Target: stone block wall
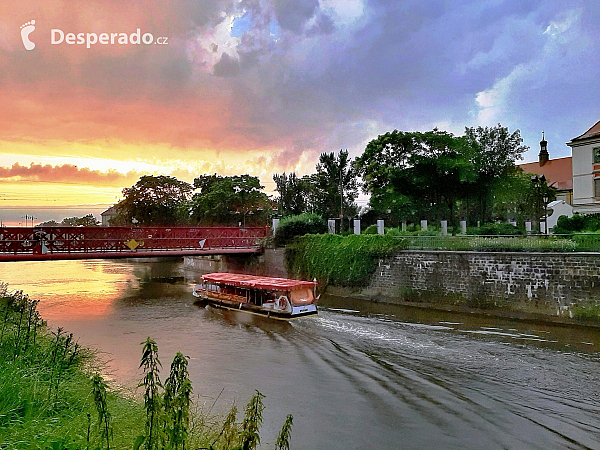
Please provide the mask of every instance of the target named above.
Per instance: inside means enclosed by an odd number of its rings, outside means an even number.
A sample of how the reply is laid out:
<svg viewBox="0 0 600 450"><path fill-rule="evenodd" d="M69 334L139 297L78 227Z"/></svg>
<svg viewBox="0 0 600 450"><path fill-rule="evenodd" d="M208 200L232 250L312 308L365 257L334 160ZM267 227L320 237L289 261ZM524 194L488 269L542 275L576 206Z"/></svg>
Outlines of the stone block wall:
<svg viewBox="0 0 600 450"><path fill-rule="evenodd" d="M423 251L403 251L380 262L367 290L393 298L400 298L409 293L425 294L429 296L452 296L476 303L480 301L494 301L517 310L564 315L574 305L586 304L590 302L600 304L600 255L593 253L544 253L492 252Z"/></svg>

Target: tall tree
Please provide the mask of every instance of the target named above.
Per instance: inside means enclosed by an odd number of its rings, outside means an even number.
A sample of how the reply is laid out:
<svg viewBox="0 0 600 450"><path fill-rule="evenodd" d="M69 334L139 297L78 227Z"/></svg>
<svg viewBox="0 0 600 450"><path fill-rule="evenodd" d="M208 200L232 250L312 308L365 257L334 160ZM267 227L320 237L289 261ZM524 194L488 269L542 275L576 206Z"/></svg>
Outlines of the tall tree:
<svg viewBox="0 0 600 450"><path fill-rule="evenodd" d="M358 185L357 176L352 164L347 150L340 150L339 154L332 153L322 153L316 166L316 173L315 180L316 182L317 212L324 217L352 217L357 211L355 200L358 195Z"/></svg>
<svg viewBox="0 0 600 450"><path fill-rule="evenodd" d="M427 133L393 131L380 136L368 144L363 154L353 163L357 171L363 178L363 190L371 195L370 203L372 208L386 214L397 221L401 219L440 218L455 220L457 201L464 193L464 184L474 177L469 161L465 154L465 140L448 133L435 129Z"/></svg>
<svg viewBox="0 0 600 450"><path fill-rule="evenodd" d="M197 191L193 196L190 207L193 222L205 225L232 225L240 223L248 225L265 225L268 219L268 215L272 209L272 202L263 191L264 187L258 178L247 174L239 176L221 176L214 174L212 175L202 175L194 180L194 185Z"/></svg>
<svg viewBox="0 0 600 450"><path fill-rule="evenodd" d="M285 172L282 174L274 174L273 179L276 185L276 189L279 195L275 200L280 214L284 215L298 215L307 212L308 186L304 178L298 178L293 171L287 176Z"/></svg>
<svg viewBox="0 0 600 450"><path fill-rule="evenodd" d="M465 138L467 142L469 151L469 159L477 173L477 177L472 184L472 191L476 196L479 211L478 212L479 219L485 222L492 219L493 187L500 178L516 173L516 161L522 159L522 155L529 147L522 144L523 140L518 129L511 134L507 128L499 124L494 127L465 127Z"/></svg>
<svg viewBox="0 0 600 450"><path fill-rule="evenodd" d="M186 223L188 219L187 203L193 189L190 184L168 176L142 176L135 185L122 191L124 198L117 206L118 216L117 222L122 224L127 223L138 223L142 225L176 225Z"/></svg>

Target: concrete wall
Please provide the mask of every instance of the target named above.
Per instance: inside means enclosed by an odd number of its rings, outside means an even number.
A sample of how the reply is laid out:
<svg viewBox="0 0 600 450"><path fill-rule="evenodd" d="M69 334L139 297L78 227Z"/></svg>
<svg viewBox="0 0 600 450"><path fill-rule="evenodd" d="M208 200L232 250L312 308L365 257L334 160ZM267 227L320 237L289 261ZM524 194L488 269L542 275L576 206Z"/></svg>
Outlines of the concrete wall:
<svg viewBox="0 0 600 450"><path fill-rule="evenodd" d="M221 255L199 256L190 256L184 258L184 264L186 268L198 271L204 273L219 272L242 273L265 276L278 277L287 277L287 272L285 262L284 249L266 249L264 253L258 256L252 255Z"/></svg>
<svg viewBox="0 0 600 450"><path fill-rule="evenodd" d="M461 299L471 306L490 306L490 301L497 306L519 311L571 316L570 310L574 305L600 302L600 258L599 254L567 253L512 253L433 251L402 251L393 257L381 260L369 286L365 291L369 296L380 295L394 299L401 299L414 294L424 294L430 298L441 297Z"/></svg>

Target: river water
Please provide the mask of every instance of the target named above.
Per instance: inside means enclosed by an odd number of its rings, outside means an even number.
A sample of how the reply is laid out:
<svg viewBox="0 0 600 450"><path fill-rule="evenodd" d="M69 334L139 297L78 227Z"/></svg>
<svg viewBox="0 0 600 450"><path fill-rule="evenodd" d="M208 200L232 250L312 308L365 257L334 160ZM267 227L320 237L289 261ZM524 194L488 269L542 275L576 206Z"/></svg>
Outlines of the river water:
<svg viewBox="0 0 600 450"><path fill-rule="evenodd" d="M133 388L141 377L138 368L142 341L150 336L157 341L165 377L176 350L190 357L189 370L200 404L214 412L226 412L234 400L241 410L256 388L265 395L265 423L261 435L264 448L273 448L276 435L287 414L293 414L292 449L446 448L451 449L519 449L600 448L600 331L592 329L544 325L334 298L321 298L319 315L288 322L274 321L237 312L225 312L196 306L190 291L200 274L186 271L180 260L125 260L1 263L0 280L41 300L39 310L52 327L61 326L78 336L80 343L100 349L115 382Z"/></svg>

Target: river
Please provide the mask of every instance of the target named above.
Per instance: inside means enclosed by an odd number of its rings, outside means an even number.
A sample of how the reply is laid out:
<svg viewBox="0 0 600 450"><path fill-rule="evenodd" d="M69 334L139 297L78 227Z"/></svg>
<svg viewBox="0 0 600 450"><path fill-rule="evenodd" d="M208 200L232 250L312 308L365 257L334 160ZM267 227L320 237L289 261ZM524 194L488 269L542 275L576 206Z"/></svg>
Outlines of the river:
<svg viewBox="0 0 600 450"><path fill-rule="evenodd" d="M321 298L319 315L283 323L237 312L219 311L194 305L191 289L200 274L187 271L180 260L132 259L9 263L0 264L0 279L40 300L39 310L52 327L61 326L78 337L80 343L100 349L115 382L133 388L141 377L138 368L142 343L149 335L158 342L164 377L174 353L179 350L190 357L189 369L197 398L206 411L226 412L234 400L241 410L256 388L265 395L265 423L261 435L264 448L273 448L276 436L287 414L293 414L292 449L403 449L434 448L457 449L519 449L600 448L600 330L539 324L333 298Z"/></svg>

